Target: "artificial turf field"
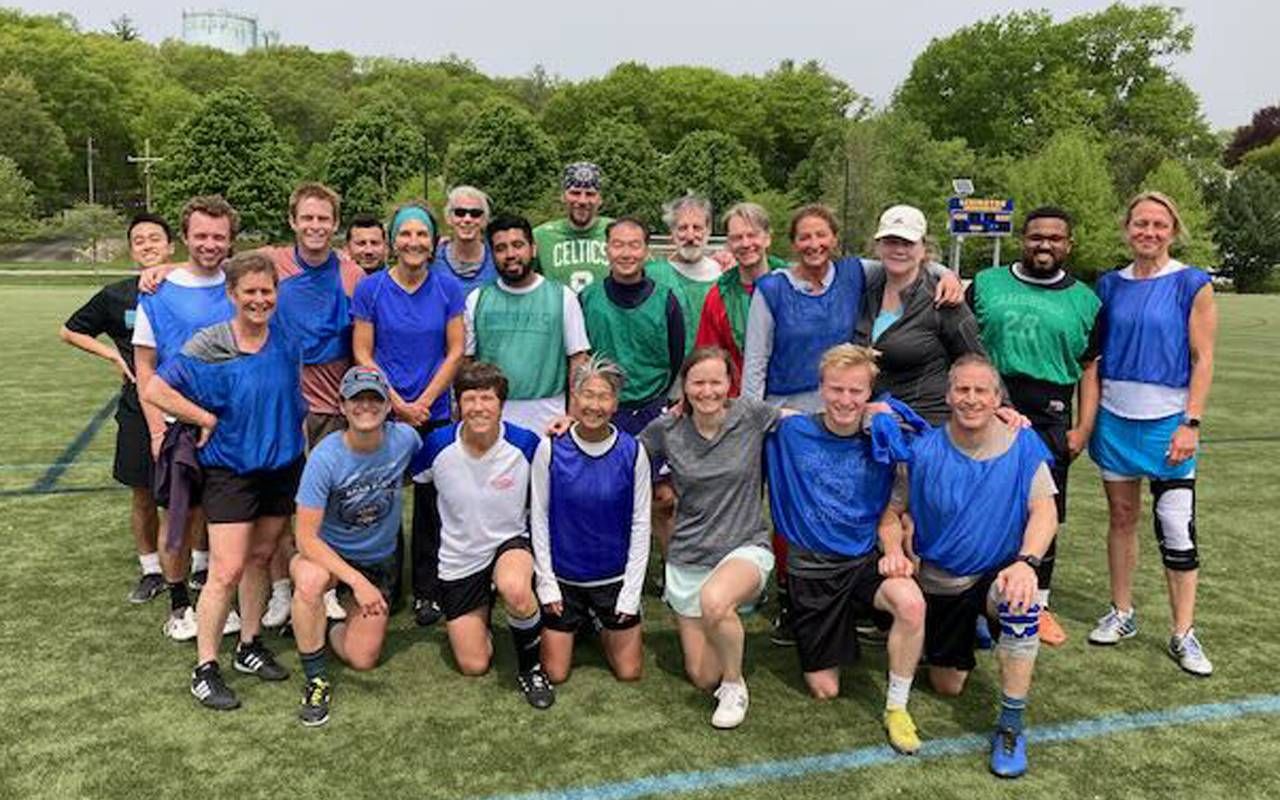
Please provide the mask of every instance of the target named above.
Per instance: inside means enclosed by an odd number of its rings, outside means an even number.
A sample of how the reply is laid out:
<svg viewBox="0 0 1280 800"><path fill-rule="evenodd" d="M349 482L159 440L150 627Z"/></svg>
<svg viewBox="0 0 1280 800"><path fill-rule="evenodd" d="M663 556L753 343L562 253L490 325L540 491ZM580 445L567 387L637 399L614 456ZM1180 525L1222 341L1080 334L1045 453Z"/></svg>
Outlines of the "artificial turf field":
<svg viewBox="0 0 1280 800"><path fill-rule="evenodd" d="M843 696L823 705L807 698L793 650L771 646L762 614L748 619L747 664L752 710L739 730L719 733L708 725L713 702L684 682L673 621L651 593L646 593L646 674L638 684L616 684L591 642L579 647L578 667L549 712L533 712L515 692L513 659L505 626L495 627L496 669L481 679L462 678L452 668L442 629L418 630L407 613L394 617L382 667L355 675L335 665L333 718L323 729L303 730L294 718L301 679L270 685L223 668L244 707L224 715L201 710L187 690L195 649L161 637L165 599L138 608L123 601L138 571L127 527L127 493L109 486L114 423L108 418L63 472L49 466L70 458L75 441L114 395L114 374L105 364L57 342L57 326L95 289L86 283L56 286L0 285L0 397L0 587L0 797L100 798L173 797L469 798L537 792L539 797L788 797L1278 797L1280 624L1275 617L1280 550L1273 541L1280 435L1271 421L1280 391L1280 298L1222 296L1217 378L1205 423L1198 526L1204 564L1198 630L1218 671L1208 680L1185 677L1164 653L1168 612L1148 515L1140 525L1143 556L1137 587L1140 635L1114 649L1090 648L1083 639L1107 601L1104 509L1096 470L1085 459L1073 469L1069 525L1061 543L1052 603L1072 638L1063 648L1042 649L1028 715L1031 732L1053 733L1056 742L1031 742L1031 773L1017 782L1003 783L986 773L986 752L974 738L990 731L996 704L993 659L983 654L964 698L943 701L918 682L910 706L926 743L920 758L887 757L879 722L883 699L884 652L866 651L862 663L845 672ZM294 676L301 674L291 640L268 639ZM1232 702L1254 698L1245 715ZM798 759L844 753L828 761Z"/></svg>

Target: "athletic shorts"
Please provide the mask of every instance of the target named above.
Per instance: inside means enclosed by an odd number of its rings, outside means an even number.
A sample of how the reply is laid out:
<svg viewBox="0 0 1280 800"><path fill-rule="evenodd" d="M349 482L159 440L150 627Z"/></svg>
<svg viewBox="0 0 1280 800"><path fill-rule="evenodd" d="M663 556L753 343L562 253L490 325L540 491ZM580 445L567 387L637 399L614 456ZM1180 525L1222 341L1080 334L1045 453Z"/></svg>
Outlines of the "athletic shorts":
<svg viewBox="0 0 1280 800"><path fill-rule="evenodd" d="M347 426L346 418L339 414L308 412L304 422L304 429L308 454L314 449L319 442L332 432L345 430Z"/></svg>
<svg viewBox="0 0 1280 800"><path fill-rule="evenodd" d="M532 553L530 539L526 536L517 536L509 539L498 546L490 562L486 567L460 579L439 581L440 605L447 620L451 621L479 608L491 605L493 601L493 575L497 560L504 553L510 550L523 550Z"/></svg>
<svg viewBox="0 0 1280 800"><path fill-rule="evenodd" d="M396 575L397 564L395 554L382 561L369 563L347 560L347 563L358 571L378 589L389 607L392 601L392 589ZM351 586L339 580L336 589L340 599L350 598L354 599L354 592Z"/></svg>
<svg viewBox="0 0 1280 800"><path fill-rule="evenodd" d="M944 667L971 672L977 664L974 655L976 641L976 622L979 616L987 616L987 599L992 585L999 570L993 570L981 576L975 584L956 596L925 593L926 609L924 656L930 666ZM998 635L999 627L998 621L989 618L989 626L993 635Z"/></svg>
<svg viewBox="0 0 1280 800"><path fill-rule="evenodd" d="M558 582L564 611L558 615L548 612L544 606L542 617L544 626L552 630L568 633L577 633L584 624L592 620L599 622L600 626L607 630L619 631L629 629L641 623L640 614L630 615L624 620L620 620L615 608L622 588L623 581L619 580L612 583L587 587Z"/></svg>
<svg viewBox="0 0 1280 800"><path fill-rule="evenodd" d="M300 457L291 464L275 470L261 470L241 475L224 468L206 466L203 493L203 503L207 521L214 524L252 521L260 517L280 516L285 517L292 515L295 509L295 497L305 460Z"/></svg>
<svg viewBox="0 0 1280 800"><path fill-rule="evenodd" d="M1195 477L1196 456L1174 466L1166 460L1170 442L1182 419L1181 413L1157 419L1139 420L1122 417L1099 407L1096 426L1089 444L1090 456L1101 469L1103 481L1117 481L1134 480L1145 477L1154 480L1173 480Z"/></svg>
<svg viewBox="0 0 1280 800"><path fill-rule="evenodd" d="M151 454L149 429L138 402L136 390L131 384L122 389L121 397L116 409L117 432L113 466L113 476L116 481L128 487L152 488L154 464Z"/></svg>
<svg viewBox="0 0 1280 800"><path fill-rule="evenodd" d="M874 608L874 597L885 579L878 571L878 552L851 561L825 577L811 577L791 572L788 579L791 608L791 621L803 672L813 672L853 664L859 656L859 647L855 631L856 622L870 617L881 627L892 623L892 615Z"/></svg>
<svg viewBox="0 0 1280 800"><path fill-rule="evenodd" d="M745 545L730 552L713 567L690 565L680 565L668 562L665 567L665 582L663 599L674 612L682 617L701 618L700 591L714 571L731 559L746 560L757 568L760 580L757 589L757 599L750 604L758 603L758 596L763 593L769 576L773 569L775 561L773 554L768 547L756 545Z"/></svg>

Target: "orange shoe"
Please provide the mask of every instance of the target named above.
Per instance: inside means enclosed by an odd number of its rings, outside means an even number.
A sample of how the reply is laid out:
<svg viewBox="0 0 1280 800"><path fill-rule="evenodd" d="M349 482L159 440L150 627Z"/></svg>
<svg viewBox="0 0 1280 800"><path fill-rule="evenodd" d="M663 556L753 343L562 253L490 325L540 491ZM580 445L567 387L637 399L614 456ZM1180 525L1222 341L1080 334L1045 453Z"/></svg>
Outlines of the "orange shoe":
<svg viewBox="0 0 1280 800"><path fill-rule="evenodd" d="M1039 637L1042 643L1054 647L1062 645L1068 638L1067 634L1051 612L1047 609L1042 609L1039 618Z"/></svg>

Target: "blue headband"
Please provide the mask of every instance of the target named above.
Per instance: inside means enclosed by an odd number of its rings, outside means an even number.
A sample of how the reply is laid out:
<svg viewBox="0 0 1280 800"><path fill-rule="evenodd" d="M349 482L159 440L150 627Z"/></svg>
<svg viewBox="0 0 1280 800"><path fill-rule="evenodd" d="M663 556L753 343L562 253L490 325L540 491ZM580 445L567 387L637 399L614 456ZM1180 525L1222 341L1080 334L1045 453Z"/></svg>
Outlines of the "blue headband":
<svg viewBox="0 0 1280 800"><path fill-rule="evenodd" d="M418 220L426 226L434 240L435 234L435 227L429 214L419 206L409 205L399 209L394 216L390 225L390 236L393 242L400 228L404 223L410 220Z"/></svg>

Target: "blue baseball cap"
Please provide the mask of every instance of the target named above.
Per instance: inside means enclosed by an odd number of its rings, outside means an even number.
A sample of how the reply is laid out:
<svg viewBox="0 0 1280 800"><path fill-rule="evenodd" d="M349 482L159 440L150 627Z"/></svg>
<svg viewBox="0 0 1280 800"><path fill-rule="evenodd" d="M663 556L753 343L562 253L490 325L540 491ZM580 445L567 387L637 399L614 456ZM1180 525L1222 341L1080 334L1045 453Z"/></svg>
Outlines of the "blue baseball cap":
<svg viewBox="0 0 1280 800"><path fill-rule="evenodd" d="M374 392L383 400L389 399L389 387L383 374L376 368L365 366L353 366L347 370L342 379L340 386L341 398L349 400L362 392Z"/></svg>

